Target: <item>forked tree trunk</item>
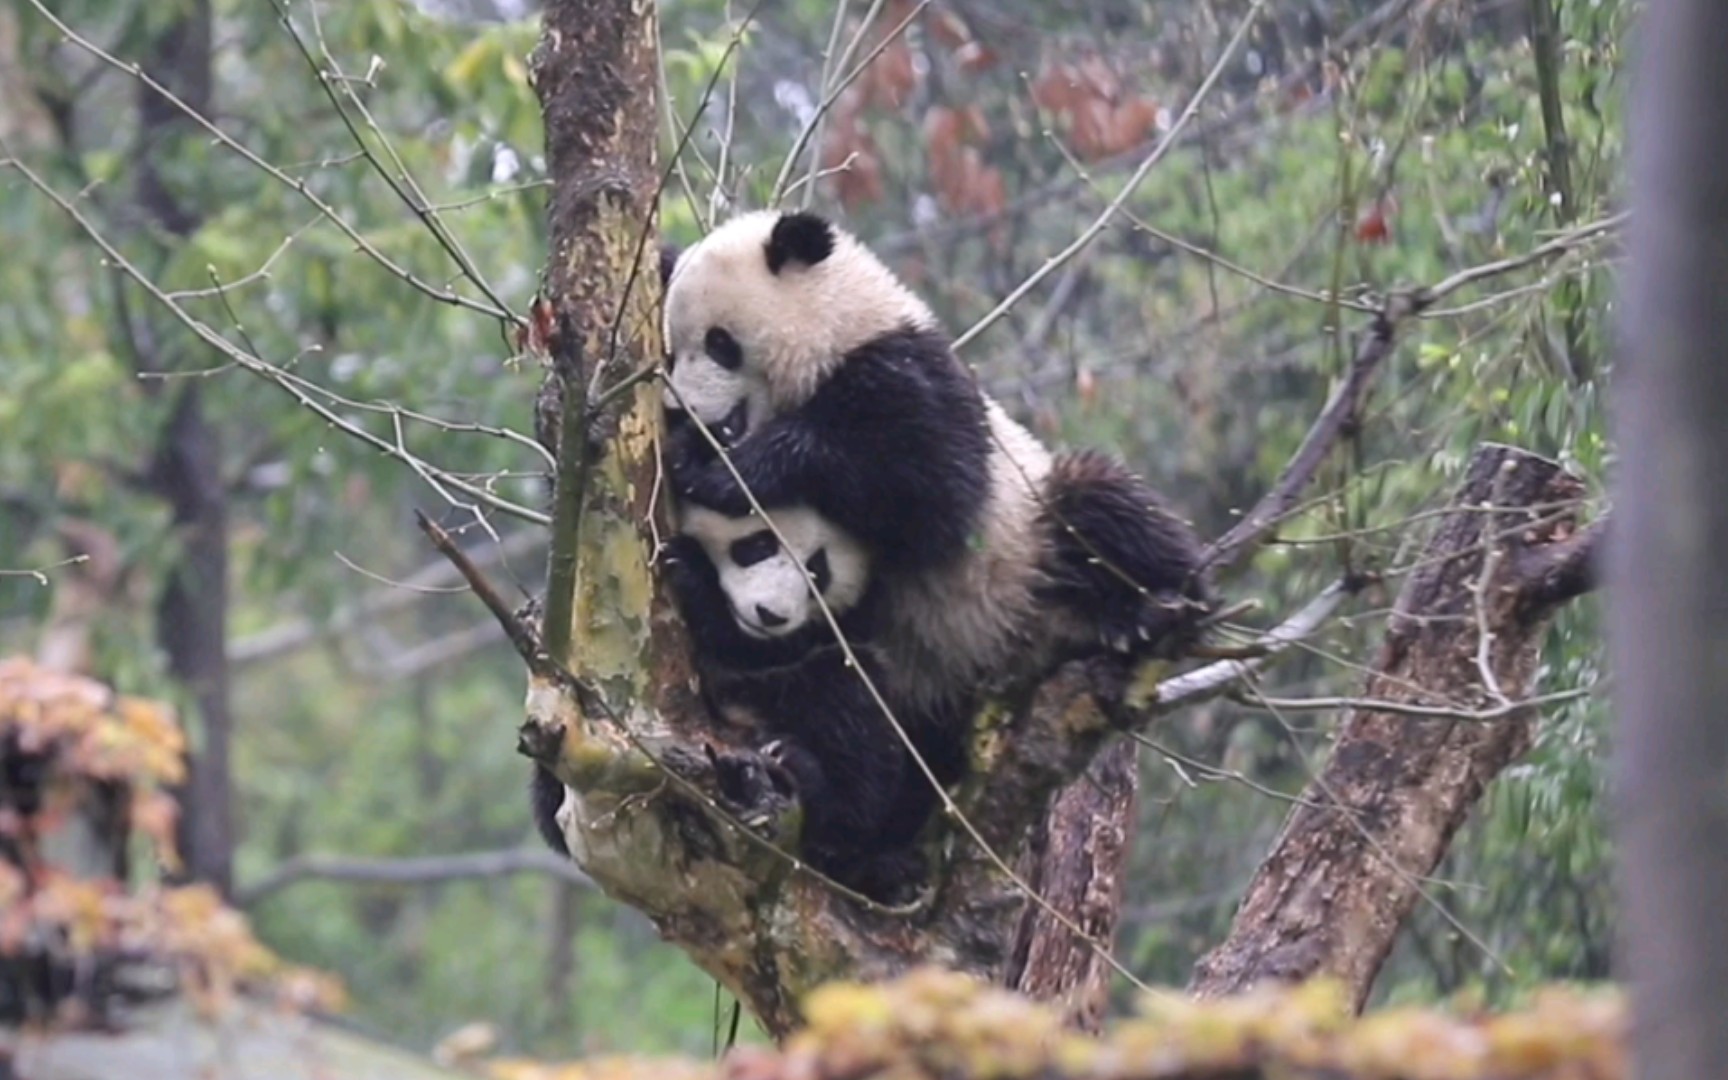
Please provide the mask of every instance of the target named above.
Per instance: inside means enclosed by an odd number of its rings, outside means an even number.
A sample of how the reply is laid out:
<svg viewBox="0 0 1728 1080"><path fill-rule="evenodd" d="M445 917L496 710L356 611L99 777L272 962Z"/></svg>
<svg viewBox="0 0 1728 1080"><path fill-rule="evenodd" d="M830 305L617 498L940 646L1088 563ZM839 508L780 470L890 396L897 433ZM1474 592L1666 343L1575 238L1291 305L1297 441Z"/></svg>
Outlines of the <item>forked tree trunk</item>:
<svg viewBox="0 0 1728 1080"><path fill-rule="evenodd" d="M936 827L931 892L905 910L889 910L833 890L789 859L794 808L766 797L748 831L718 805L708 747L716 741L696 698L685 635L650 566L655 532L667 528L656 469L661 396L653 383L628 381L659 358L654 236L646 233L658 187L654 9L635 0L560 0L549 5L533 72L545 115L552 189L548 315L532 325L528 340L553 369L537 415L557 443L558 470L548 591L539 643L503 614L532 671L521 745L575 791L561 826L574 857L603 890L640 910L779 1036L796 1026L803 994L832 978L874 981L919 963L934 963L1060 1001L1071 1022L1087 1027L1101 1013L1132 827L1134 749L1112 741L1122 725L1143 721L1120 704L1144 688L1146 671L1125 684L1103 664L1073 664L985 709L973 740L973 771ZM1279 887L1250 898L1242 929L1220 956L1246 975L1268 954L1287 972L1328 965L1369 978L1411 898L1370 896L1356 877L1398 888L1357 843L1321 822L1295 822L1263 881L1303 882L1318 892L1294 897ZM1338 757L1340 796L1366 800L1411 833L1398 859L1430 867L1493 771L1524 747L1524 718L1457 731L1367 715L1352 722L1362 751ZM1375 368L1392 350L1397 323L1418 304L1406 297L1375 321L1351 372L1275 492L1274 510L1293 501L1357 411ZM1480 685L1459 631L1404 620L1394 629L1383 670L1424 679L1444 699ZM1523 692L1549 600L1532 607L1491 588L1492 662L1508 695ZM1573 484L1551 464L1503 447L1479 455L1468 491L1525 507ZM1412 584L1408 612L1419 614L1462 603L1462 583L1482 561L1451 532L1436 542L1461 558ZM1348 933L1315 926L1314 894L1339 898ZM1338 602L1332 590L1286 626L1298 635ZM1555 535L1550 523L1515 541L1521 557ZM1233 559L1254 543L1252 528L1220 545ZM1235 666L1221 661L1219 678L1183 677L1216 693ZM1540 559L1530 574L1558 581L1567 567ZM1469 515L1468 529L1508 515ZM1152 694L1163 709L1184 696Z"/></svg>
<svg viewBox="0 0 1728 1080"><path fill-rule="evenodd" d="M1200 960L1190 989L1206 997L1236 991L1268 979L1296 981L1322 973L1344 980L1360 1007L1426 880L1492 779L1530 748L1538 718L1534 709L1506 710L1487 719L1429 718L1363 706L1345 716L1327 765L1301 796L1273 850L1252 880L1227 939ZM1551 612L1587 585L1596 532L1577 533L1573 505L1584 486L1552 461L1513 448L1486 444L1472 456L1462 485L1400 593L1378 659L1361 692L1363 700L1487 714L1529 696Z"/></svg>

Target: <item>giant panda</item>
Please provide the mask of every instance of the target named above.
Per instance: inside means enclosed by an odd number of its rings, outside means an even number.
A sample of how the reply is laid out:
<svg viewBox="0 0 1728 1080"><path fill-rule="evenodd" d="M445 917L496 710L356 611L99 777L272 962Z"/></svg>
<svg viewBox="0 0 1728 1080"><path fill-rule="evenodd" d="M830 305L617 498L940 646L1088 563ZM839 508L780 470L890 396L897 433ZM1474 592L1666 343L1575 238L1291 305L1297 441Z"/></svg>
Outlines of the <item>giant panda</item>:
<svg viewBox="0 0 1728 1080"><path fill-rule="evenodd" d="M1111 458L1090 450L1055 455L978 388L928 311L862 243L816 214L763 211L735 217L677 256L664 303L673 482L680 501L739 516L749 508L735 477L690 434L689 416L719 428L733 465L763 507L806 504L868 546L875 561L882 612L876 643L896 696L935 715L952 714L1003 678L1096 650L1133 654L1180 648L1211 601L1196 536L1149 487Z"/></svg>
<svg viewBox="0 0 1728 1080"><path fill-rule="evenodd" d="M673 490L679 498L737 518L751 509L745 486L765 506L805 505L867 546L884 572L917 571L951 564L962 556L986 509L992 451L983 398L927 307L860 243L815 214L764 211L733 217L676 257L665 297L668 401L710 425L749 431L730 454L743 486L723 461L674 461Z"/></svg>
<svg viewBox="0 0 1728 1080"><path fill-rule="evenodd" d="M679 531L662 554L673 593L692 639L703 694L712 715L750 748L749 754L718 756L723 792L738 771L765 762L778 770L803 809L802 854L817 870L876 899L892 899L919 875L913 843L936 800L932 785L906 749L909 740L941 785L958 780L963 764L960 718L923 712L896 695L873 645L875 609L871 553L854 538L804 505L770 510L773 530L759 513L731 517L697 505L679 511ZM903 741L841 648L814 594L820 594L858 664L870 677L907 737Z"/></svg>

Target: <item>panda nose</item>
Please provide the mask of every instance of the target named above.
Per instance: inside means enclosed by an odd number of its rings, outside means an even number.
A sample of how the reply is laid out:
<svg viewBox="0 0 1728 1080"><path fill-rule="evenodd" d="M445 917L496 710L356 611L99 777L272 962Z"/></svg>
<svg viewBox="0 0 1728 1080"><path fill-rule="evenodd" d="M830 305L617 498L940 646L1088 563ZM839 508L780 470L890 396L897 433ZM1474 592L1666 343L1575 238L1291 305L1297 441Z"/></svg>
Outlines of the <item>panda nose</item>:
<svg viewBox="0 0 1728 1080"><path fill-rule="evenodd" d="M776 613L764 605L758 604L756 608L756 613L761 624L766 628L775 629L785 626L790 622L789 618Z"/></svg>

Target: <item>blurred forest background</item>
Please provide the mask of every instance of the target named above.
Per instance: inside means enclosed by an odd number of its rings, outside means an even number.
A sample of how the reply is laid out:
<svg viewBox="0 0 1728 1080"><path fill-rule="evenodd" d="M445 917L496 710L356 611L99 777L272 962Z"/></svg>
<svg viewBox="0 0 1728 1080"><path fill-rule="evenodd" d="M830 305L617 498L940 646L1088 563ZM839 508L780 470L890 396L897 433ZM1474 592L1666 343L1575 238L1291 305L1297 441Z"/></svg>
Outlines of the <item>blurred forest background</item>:
<svg viewBox="0 0 1728 1080"><path fill-rule="evenodd" d="M498 1024L506 1046L545 1055L710 1048L715 986L635 914L551 863L532 834L515 736L524 688L520 661L412 523L424 507L521 597L542 587L547 463L529 438L537 369L518 360L508 318L527 309L545 258L541 119L524 63L539 26L522 0L19 0L0 19L0 654L53 652L124 691L176 703L195 747L180 843L194 875L225 890L277 953L344 978L360 1028L420 1048L473 1019ZM1118 954L1146 982L1182 985L1199 954L1222 937L1242 889L1328 745L1332 697L1356 692L1392 595L1471 447L1498 439L1559 459L1599 490L1610 460L1603 427L1613 208L1622 153L1623 0L1299 0L1265 6L1180 135L1099 234L962 350L995 394L1051 441L1113 447L1215 536L1265 488L1346 369L1373 296L1511 258L1517 265L1454 290L1408 330L1360 425L1303 507L1227 592L1284 613L1345 571L1381 576L1342 618L1268 674L1260 701L1216 701L1165 719L1143 745L1139 832ZM687 244L713 215L765 204L776 187L846 220L963 332L1089 228L1181 113L1253 6L1248 0L778 0L662 0L667 160L682 146L662 204L662 234ZM1603 816L1604 718L1598 600L1564 608L1545 649L1543 720L1535 751L1501 778L1432 881L1375 993L1379 1002L1469 993L1497 1003L1540 981L1605 978L1614 918ZM201 341L181 313L235 337L275 366L253 370ZM122 276L94 230L155 287ZM134 63L166 85L183 109L146 86ZM1556 258L1519 258L1561 236Z"/></svg>

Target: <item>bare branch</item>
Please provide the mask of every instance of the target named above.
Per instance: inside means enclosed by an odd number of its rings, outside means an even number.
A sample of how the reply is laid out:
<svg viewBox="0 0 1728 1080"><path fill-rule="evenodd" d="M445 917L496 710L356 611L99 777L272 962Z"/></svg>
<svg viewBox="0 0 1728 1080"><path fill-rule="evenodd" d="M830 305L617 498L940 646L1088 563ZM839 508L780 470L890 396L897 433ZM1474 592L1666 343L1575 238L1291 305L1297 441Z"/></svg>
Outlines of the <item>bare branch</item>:
<svg viewBox="0 0 1728 1080"><path fill-rule="evenodd" d="M475 853L403 858L379 858L307 855L292 857L255 882L236 888L236 902L242 907L253 907L286 887L302 882L320 880L365 884L426 885L458 880L487 879L526 873L541 874L579 887L592 888L594 882L573 863L539 847Z"/></svg>
<svg viewBox="0 0 1728 1080"><path fill-rule="evenodd" d="M1124 184L1121 191L1074 241L1043 264L991 311L955 340L954 349L961 349L1006 314L1049 275L1092 242L1106 227L1132 196L1149 173L1171 150L1208 96L1265 7L1266 0L1255 0L1213 67L1170 128Z"/></svg>
<svg viewBox="0 0 1728 1080"><path fill-rule="evenodd" d="M469 587L493 615L522 660L537 675L550 675L553 666L541 646L539 636L518 617L513 609L504 602L485 575L443 529L418 508L415 512L417 523L436 549L447 558L467 582Z"/></svg>
<svg viewBox="0 0 1728 1080"><path fill-rule="evenodd" d="M198 337L249 372L265 379L293 397L299 404L341 431L410 466L431 486L454 505L480 516L476 507L455 501L442 486L453 488L498 511L539 524L550 523L547 515L503 498L481 486L465 481L411 454L399 441L392 442L360 427L310 396L314 393L327 396L327 390L235 345L204 321L196 317L169 296L103 235L78 207L11 152L4 139L0 137L0 153L7 155L0 165L14 168L35 188L52 201L104 252L111 264L121 270Z"/></svg>
<svg viewBox="0 0 1728 1080"><path fill-rule="evenodd" d="M453 585L461 576L452 564L440 558L396 581L386 581L385 587L337 610L331 618L319 622L305 617L292 618L232 641L228 650L230 664L240 666L266 662L297 651L330 634L343 632L365 621L398 612L431 596L466 592L466 585ZM505 535L502 545L489 545L470 557L475 565L483 567L524 555L544 545L544 537L535 530L523 530Z"/></svg>
<svg viewBox="0 0 1728 1080"><path fill-rule="evenodd" d="M1222 660L1155 684L1148 693L1128 693L1123 700L1130 708L1159 714L1223 695L1240 681L1264 668L1273 658L1318 629L1352 590L1341 580L1330 585L1285 621L1255 640L1252 645L1262 650L1260 655L1248 660Z"/></svg>
<svg viewBox="0 0 1728 1080"><path fill-rule="evenodd" d="M123 61L80 34L58 16L41 0L29 0L30 5L72 43L104 63L137 80L168 102L209 133L218 143L232 151L280 184L297 193L334 224L362 251L382 267L419 291L439 301L479 312L506 321L515 322L515 317L504 309L431 285L387 256L325 201L315 195L305 181L290 175L266 160L227 133L197 109L187 103L133 62Z"/></svg>
<svg viewBox="0 0 1728 1080"><path fill-rule="evenodd" d="M1253 545L1297 505L1302 492L1313 479L1337 442L1360 422L1362 403L1381 365L1392 352L1402 323L1419 311L1427 302L1415 294L1395 294L1378 314L1359 345L1348 373L1277 480L1249 513L1202 553L1202 567L1227 567L1240 560Z"/></svg>

